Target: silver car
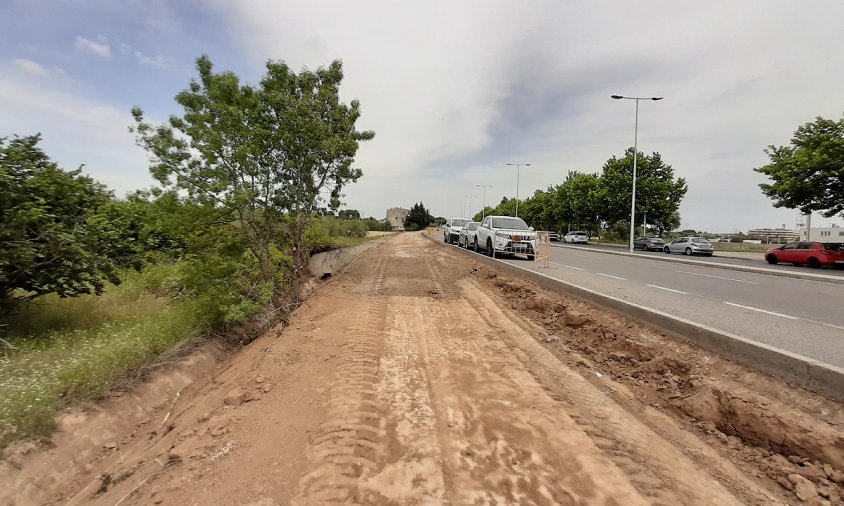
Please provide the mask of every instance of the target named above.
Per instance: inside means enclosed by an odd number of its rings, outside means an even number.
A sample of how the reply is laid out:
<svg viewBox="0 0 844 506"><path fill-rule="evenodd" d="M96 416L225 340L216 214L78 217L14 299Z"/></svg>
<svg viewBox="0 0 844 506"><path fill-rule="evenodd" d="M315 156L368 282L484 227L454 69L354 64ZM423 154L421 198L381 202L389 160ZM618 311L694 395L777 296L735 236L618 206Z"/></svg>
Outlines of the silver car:
<svg viewBox="0 0 844 506"><path fill-rule="evenodd" d="M477 241L477 228L480 223L478 222L470 222L463 226L463 227L459 233L458 241L458 245L462 247L468 248L473 247Z"/></svg>
<svg viewBox="0 0 844 506"><path fill-rule="evenodd" d="M664 253L681 253L689 256L698 254L706 256L712 256L714 252L713 246L706 238L700 237L694 237L689 236L678 238L665 245L663 249Z"/></svg>

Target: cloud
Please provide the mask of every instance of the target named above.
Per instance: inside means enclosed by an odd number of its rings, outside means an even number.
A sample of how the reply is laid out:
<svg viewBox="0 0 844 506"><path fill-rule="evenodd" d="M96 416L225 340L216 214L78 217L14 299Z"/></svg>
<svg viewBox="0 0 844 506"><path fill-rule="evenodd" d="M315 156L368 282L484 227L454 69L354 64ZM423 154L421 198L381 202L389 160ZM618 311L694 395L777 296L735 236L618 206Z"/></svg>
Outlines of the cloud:
<svg viewBox="0 0 844 506"><path fill-rule="evenodd" d="M757 6L723 0L697 5L658 0L648 10L626 2L450 2L433 0L424 4L387 4L372 0L334 5L329 17L321 4L284 4L247 0L236 3L206 0L227 23L230 35L256 70L268 59L283 59L294 68L324 66L337 57L344 61L343 99L359 98L362 110L359 128L376 130L376 139L362 145L355 164L364 169L364 178L347 190L349 206L377 216L388 207L422 201L437 215L459 215L478 183L496 185L487 194L487 204L515 194L515 171L503 164L511 160L535 163L520 174L521 197L562 181L569 170L598 172L606 160L633 145L633 103L609 99L610 94L666 95L665 101L641 104L639 115L639 150L658 152L692 188L680 208L683 221L698 228L740 228L792 224L797 212L773 208L757 187L764 180L751 170L767 162L762 150L769 144L787 144L794 128L818 115L839 118L844 97L844 54L828 45L841 31L832 10L844 16L844 3L807 6L773 1L760 11Z"/></svg>
<svg viewBox="0 0 844 506"><path fill-rule="evenodd" d="M169 67L171 63L170 60L160 55L150 56L146 55L140 51L134 50L134 55L139 64L148 65L164 69Z"/></svg>
<svg viewBox="0 0 844 506"><path fill-rule="evenodd" d="M73 169L84 163L88 174L107 185L120 196L131 190L147 187L152 183L145 154L135 143L128 129L132 119L128 111L94 99L85 98L74 92L73 83L53 80L30 80L16 79L13 73L0 66L0 136L42 134L42 148L64 168Z"/></svg>
<svg viewBox="0 0 844 506"><path fill-rule="evenodd" d="M98 56L107 58L111 57L111 50L107 39L101 36L98 38L101 42L96 42L81 36L77 36L75 42L75 49L80 52L94 54Z"/></svg>
<svg viewBox="0 0 844 506"><path fill-rule="evenodd" d="M39 63L26 59L17 58L12 61L18 68L31 75L38 76L45 76L49 75L49 71L39 64Z"/></svg>

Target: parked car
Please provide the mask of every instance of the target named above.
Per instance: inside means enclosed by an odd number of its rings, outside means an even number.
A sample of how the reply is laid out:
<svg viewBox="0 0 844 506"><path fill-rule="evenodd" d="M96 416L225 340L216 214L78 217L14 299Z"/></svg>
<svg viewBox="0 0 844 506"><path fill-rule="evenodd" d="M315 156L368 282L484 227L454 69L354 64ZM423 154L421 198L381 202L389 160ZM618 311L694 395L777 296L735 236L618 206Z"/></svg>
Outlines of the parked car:
<svg viewBox="0 0 844 506"><path fill-rule="evenodd" d="M768 250L765 255L766 261L770 264L776 264L780 262L791 263L796 266L807 265L813 268L818 268L829 265L844 269L844 243L798 242L792 242L779 247Z"/></svg>
<svg viewBox="0 0 844 506"><path fill-rule="evenodd" d="M473 247L476 241L477 233L477 228L480 223L472 221L463 226L460 232L459 231L458 246L468 248Z"/></svg>
<svg viewBox="0 0 844 506"><path fill-rule="evenodd" d="M638 237L635 237L633 243L634 249L641 249L644 251L659 251L663 250L665 243L663 239L659 237L651 236L642 236Z"/></svg>
<svg viewBox="0 0 844 506"><path fill-rule="evenodd" d="M460 232L464 225L465 225L472 220L461 218L449 218L444 225L443 230L444 242L449 243L454 243L458 241Z"/></svg>
<svg viewBox="0 0 844 506"><path fill-rule="evenodd" d="M693 255L698 254L706 256L712 256L714 252L713 246L706 238L700 237L692 237L688 236L678 238L667 244L663 248L664 253L681 253L687 255Z"/></svg>
<svg viewBox="0 0 844 506"><path fill-rule="evenodd" d="M535 251L535 233L522 219L505 216L486 216L476 230L477 235L475 245L475 251L482 249L490 256L497 252L507 254L525 254L529 260L533 260Z"/></svg>
<svg viewBox="0 0 844 506"><path fill-rule="evenodd" d="M569 231L563 238L563 243L578 243L587 244L589 236L585 231Z"/></svg>
<svg viewBox="0 0 844 506"><path fill-rule="evenodd" d="M549 240L558 242L560 239L560 234L556 232L549 232Z"/></svg>

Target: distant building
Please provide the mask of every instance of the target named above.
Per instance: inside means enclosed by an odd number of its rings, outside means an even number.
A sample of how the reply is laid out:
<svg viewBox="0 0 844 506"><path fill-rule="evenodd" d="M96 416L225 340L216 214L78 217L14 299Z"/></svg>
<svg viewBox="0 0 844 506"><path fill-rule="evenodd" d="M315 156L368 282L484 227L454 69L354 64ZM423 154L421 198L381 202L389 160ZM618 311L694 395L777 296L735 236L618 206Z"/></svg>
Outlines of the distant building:
<svg viewBox="0 0 844 506"><path fill-rule="evenodd" d="M774 229L767 228L759 229L752 229L747 232L747 235L764 239L766 243L787 243L787 242L799 240L800 234L793 230L787 229L783 226L782 228Z"/></svg>
<svg viewBox="0 0 844 506"><path fill-rule="evenodd" d="M407 217L409 213L409 209L399 208L389 208L386 213L386 220L390 223L392 230L404 230L404 222Z"/></svg>
<svg viewBox="0 0 844 506"><path fill-rule="evenodd" d="M828 227L811 228L807 238L807 229L804 228L799 231L799 240L805 240L823 242L844 242L844 228L835 225Z"/></svg>

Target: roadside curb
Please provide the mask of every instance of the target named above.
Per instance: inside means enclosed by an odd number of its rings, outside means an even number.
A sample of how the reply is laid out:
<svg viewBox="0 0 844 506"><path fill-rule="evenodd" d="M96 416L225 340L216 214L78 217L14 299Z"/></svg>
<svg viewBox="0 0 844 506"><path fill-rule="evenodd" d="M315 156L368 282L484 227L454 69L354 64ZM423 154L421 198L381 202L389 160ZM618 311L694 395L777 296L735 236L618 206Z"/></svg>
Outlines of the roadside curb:
<svg viewBox="0 0 844 506"><path fill-rule="evenodd" d="M654 255L643 256L634 254L632 257L652 260L720 268L737 271L758 273L786 277L809 280L840 284L844 284L844 277L834 276L812 273L805 273L790 271L784 271L767 268L712 262L705 262L682 258L675 258L671 256L658 256ZM586 251L616 255L631 256L629 252L625 251L616 251L578 246L558 245L554 245L554 247L574 250L579 251Z"/></svg>
<svg viewBox="0 0 844 506"><path fill-rule="evenodd" d="M570 295L581 300L650 324L677 337L700 346L711 351L802 387L839 399L844 401L844 369L827 363L758 342L663 312L607 295L554 278L533 270L503 262L458 248L460 252L471 255L475 260L523 277L535 282L544 288ZM425 236L438 244L432 237Z"/></svg>

